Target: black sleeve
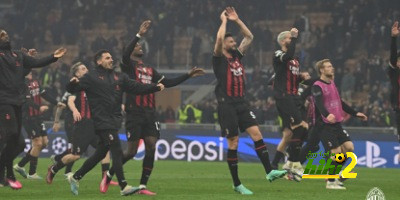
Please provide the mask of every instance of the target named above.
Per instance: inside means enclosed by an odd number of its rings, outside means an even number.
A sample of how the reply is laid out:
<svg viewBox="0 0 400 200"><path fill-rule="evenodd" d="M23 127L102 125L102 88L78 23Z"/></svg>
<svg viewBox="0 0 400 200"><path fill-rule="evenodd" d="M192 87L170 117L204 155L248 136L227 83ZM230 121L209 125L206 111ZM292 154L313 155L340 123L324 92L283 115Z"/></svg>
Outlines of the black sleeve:
<svg viewBox="0 0 400 200"><path fill-rule="evenodd" d="M311 91L312 89L312 94L315 100L315 104L321 114L325 117L327 117L330 113L325 109L323 101L322 89L318 86L317 85L313 85Z"/></svg>
<svg viewBox="0 0 400 200"><path fill-rule="evenodd" d="M41 98L42 96L45 100L54 105L57 105L58 102L57 101L53 96L49 95L47 91L45 90L44 89L41 93Z"/></svg>
<svg viewBox="0 0 400 200"><path fill-rule="evenodd" d="M155 84L143 84L131 79L130 80L127 74L122 73L121 76L123 83L122 81L122 85L123 87L125 92L132 94L148 94L160 91L160 88Z"/></svg>
<svg viewBox="0 0 400 200"><path fill-rule="evenodd" d="M69 82L66 86L66 91L70 93L75 93L80 91L89 89L92 82L90 79L90 75L89 74L85 74L84 76L80 78L78 83L73 82Z"/></svg>
<svg viewBox="0 0 400 200"><path fill-rule="evenodd" d="M184 74L174 78L166 78L165 76L161 75L155 70L153 70L153 82L156 83L160 82L161 83L167 88L173 87L180 84L181 83L185 81L190 78L189 74L187 73Z"/></svg>
<svg viewBox="0 0 400 200"><path fill-rule="evenodd" d="M301 93L301 97L302 99L306 99L308 97L312 94L311 89L312 91L312 87L308 87L304 90L305 91Z"/></svg>
<svg viewBox="0 0 400 200"><path fill-rule="evenodd" d="M342 107L343 111L344 111L354 117L356 117L357 111L356 111L347 104L342 100L341 103L342 101Z"/></svg>
<svg viewBox="0 0 400 200"><path fill-rule="evenodd" d="M279 57L280 61L285 63L286 62L293 59L294 57L296 44L297 38L292 37L291 40L291 42L288 47L287 52L279 51L276 52L280 52L274 56L276 56Z"/></svg>
<svg viewBox="0 0 400 200"><path fill-rule="evenodd" d="M129 46L126 46L123 52L122 59L122 63L128 66L130 66L131 62L131 61L130 57L137 43L140 39L139 37L135 36L135 38L127 45Z"/></svg>
<svg viewBox="0 0 400 200"><path fill-rule="evenodd" d="M38 68L46 66L52 63L57 61L58 59L53 56L55 55L52 54L46 57L45 57L38 59L37 59L25 54L22 54L23 58L23 66L26 68Z"/></svg>
<svg viewBox="0 0 400 200"><path fill-rule="evenodd" d="M390 63L391 67L396 68L397 60L397 44L396 37L391 37L390 55Z"/></svg>

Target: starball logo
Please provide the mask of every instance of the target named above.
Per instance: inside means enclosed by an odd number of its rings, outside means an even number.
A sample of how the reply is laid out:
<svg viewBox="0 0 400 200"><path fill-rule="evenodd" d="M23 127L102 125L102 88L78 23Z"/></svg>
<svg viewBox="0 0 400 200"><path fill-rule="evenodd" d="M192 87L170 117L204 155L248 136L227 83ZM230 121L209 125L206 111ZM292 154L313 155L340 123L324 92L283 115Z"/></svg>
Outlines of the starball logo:
<svg viewBox="0 0 400 200"><path fill-rule="evenodd" d="M357 163L357 157L354 153L350 152L346 152L347 159L351 158L351 161L348 166L344 168L342 172L341 172L343 165L341 165L346 159L345 155L342 153L335 154L333 153L323 153L309 153L307 157L308 163L305 168L302 178L317 179L333 179L342 177L343 178L356 178L357 173L349 173L354 168ZM313 162L318 155L319 155L326 159L320 159L319 165L313 165ZM332 164L332 157L339 165L336 166Z"/></svg>

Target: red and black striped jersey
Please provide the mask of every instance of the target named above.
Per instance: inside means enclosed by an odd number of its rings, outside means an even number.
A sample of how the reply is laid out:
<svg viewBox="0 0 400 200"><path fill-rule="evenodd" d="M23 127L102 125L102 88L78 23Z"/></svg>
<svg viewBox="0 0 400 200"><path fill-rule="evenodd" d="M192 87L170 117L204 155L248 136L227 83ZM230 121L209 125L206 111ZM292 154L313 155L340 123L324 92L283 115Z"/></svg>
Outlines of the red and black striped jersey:
<svg viewBox="0 0 400 200"><path fill-rule="evenodd" d="M41 100L41 89L38 81L34 79L30 80L28 80L28 89L29 93L27 97L28 101L27 106L28 104L28 113L27 113L29 117L32 117L41 115L40 111L40 107L42 103Z"/></svg>
<svg viewBox="0 0 400 200"><path fill-rule="evenodd" d="M245 70L243 65L241 62L242 57L243 57L242 53L237 49L232 55L233 56L229 58L225 56L213 56L213 67L214 73L217 79L217 84L215 90L216 97L219 102L240 102L244 101L245 93L245 81L246 83Z"/></svg>
<svg viewBox="0 0 400 200"><path fill-rule="evenodd" d="M147 66L145 66L143 62L139 61L132 61L133 63L131 64L135 67L125 67L124 66L123 71L128 74L130 78L144 84L148 84L157 83L163 79L163 76L157 72L154 68ZM137 95L127 94L126 99L126 109L145 108L155 109L155 95L156 94L152 93L151 94L141 95Z"/></svg>
<svg viewBox="0 0 400 200"><path fill-rule="evenodd" d="M300 73L300 66L298 60L294 58L289 60L284 60L283 58L286 52L279 50L275 52L273 59L273 65L275 73L274 85L273 86L275 95L279 96L288 95L298 95L299 82L301 82Z"/></svg>
<svg viewBox="0 0 400 200"><path fill-rule="evenodd" d="M83 119L91 119L91 113L89 105L86 94L84 91L80 91L80 92L73 94L70 96L75 96L76 98L74 102L77 109L79 111L82 118Z"/></svg>

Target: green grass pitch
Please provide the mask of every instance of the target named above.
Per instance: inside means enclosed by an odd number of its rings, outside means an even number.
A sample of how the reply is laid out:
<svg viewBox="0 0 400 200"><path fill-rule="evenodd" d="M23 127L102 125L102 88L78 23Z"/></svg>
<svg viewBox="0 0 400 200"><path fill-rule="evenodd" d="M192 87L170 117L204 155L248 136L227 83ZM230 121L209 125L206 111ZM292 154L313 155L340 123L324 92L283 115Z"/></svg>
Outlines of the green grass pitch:
<svg viewBox="0 0 400 200"><path fill-rule="evenodd" d="M24 188L16 192L8 187L0 188L0 199L108 199L123 198L146 199L224 199L278 199L282 200L297 199L305 200L314 199L365 199L369 190L374 187L378 187L384 192L386 199L398 199L400 195L399 183L400 175L400 169L372 169L356 167L354 171L358 173L357 178L348 180L344 183L348 190L341 191L335 190L326 190L324 180L313 180L305 179L299 183L282 179L270 183L266 180L261 163L239 163L239 173L243 184L256 194L249 196L243 196L236 193L232 190L231 180L227 164L223 162L195 162L173 161L156 161L154 170L148 185L149 189L157 193L157 196L152 197L139 195L134 195L127 197L120 197L118 186L111 186L107 194L100 194L99 189L99 183L101 179L99 164L80 181L79 196L73 196L69 189L69 185L65 179L62 170L56 176L52 185L46 184L45 180L27 180L16 174L17 178L22 182ZM141 161L130 161L124 167L126 179L130 185L138 185L141 173ZM50 163L50 159L39 159L38 174L44 177L47 171L47 167ZM75 163L73 170L77 170L84 160Z"/></svg>

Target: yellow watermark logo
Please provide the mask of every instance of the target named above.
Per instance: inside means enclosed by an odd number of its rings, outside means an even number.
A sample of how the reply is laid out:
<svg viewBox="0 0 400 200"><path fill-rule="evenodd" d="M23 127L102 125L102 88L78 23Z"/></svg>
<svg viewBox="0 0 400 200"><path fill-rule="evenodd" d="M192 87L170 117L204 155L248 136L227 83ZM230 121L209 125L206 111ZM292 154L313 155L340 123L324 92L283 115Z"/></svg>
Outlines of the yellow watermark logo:
<svg viewBox="0 0 400 200"><path fill-rule="evenodd" d="M345 167L340 176L339 173L341 172L343 165L332 165L332 158L328 158L326 162L325 159L321 159L319 162L320 165L313 165L314 159L318 156L318 153L310 154L307 156L308 160L308 163L305 168L302 178L317 179L333 179L342 177L343 178L356 178L357 173L350 173L357 163L357 156L351 152L346 153L347 158L351 158L351 161L347 167ZM324 154L320 153L319 155L326 157L334 157L336 162L340 164L344 162L346 158L343 153L335 154L330 154L329 152Z"/></svg>

